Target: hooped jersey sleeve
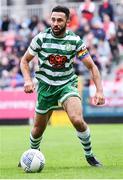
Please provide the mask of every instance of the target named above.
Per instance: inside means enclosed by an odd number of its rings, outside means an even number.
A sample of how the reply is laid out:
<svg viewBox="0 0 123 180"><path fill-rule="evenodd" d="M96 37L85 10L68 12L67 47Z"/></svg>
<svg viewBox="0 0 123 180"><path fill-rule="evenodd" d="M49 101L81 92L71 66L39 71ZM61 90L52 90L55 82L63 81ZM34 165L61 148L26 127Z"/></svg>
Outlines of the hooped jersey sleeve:
<svg viewBox="0 0 123 180"><path fill-rule="evenodd" d="M77 50L76 48L77 53L77 57L82 61L85 57L90 56L90 55L85 44L80 38L78 35L77 42Z"/></svg>
<svg viewBox="0 0 123 180"><path fill-rule="evenodd" d="M29 53L34 56L36 56L41 49L42 45L42 36L40 32L39 34L35 36L32 40L28 49Z"/></svg>

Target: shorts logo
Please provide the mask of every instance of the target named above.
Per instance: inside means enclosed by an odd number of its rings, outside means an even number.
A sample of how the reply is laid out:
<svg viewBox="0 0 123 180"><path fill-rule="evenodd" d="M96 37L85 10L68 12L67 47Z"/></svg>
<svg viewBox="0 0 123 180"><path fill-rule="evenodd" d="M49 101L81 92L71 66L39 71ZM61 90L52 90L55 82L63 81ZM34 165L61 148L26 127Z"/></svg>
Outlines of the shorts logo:
<svg viewBox="0 0 123 180"><path fill-rule="evenodd" d="M67 57L65 56L55 55L51 54L49 57L49 63L53 66L51 67L58 69L66 67L65 66L65 62L67 61Z"/></svg>

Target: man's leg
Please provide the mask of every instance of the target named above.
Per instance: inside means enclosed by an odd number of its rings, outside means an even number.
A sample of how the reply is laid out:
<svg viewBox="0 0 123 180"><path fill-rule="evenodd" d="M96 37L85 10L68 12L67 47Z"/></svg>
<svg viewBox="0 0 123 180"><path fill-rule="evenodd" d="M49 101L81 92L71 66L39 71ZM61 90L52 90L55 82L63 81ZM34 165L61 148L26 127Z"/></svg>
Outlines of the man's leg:
<svg viewBox="0 0 123 180"><path fill-rule="evenodd" d="M33 127L30 133L30 148L32 149L36 149L40 150L40 148L39 148L43 133L45 131L48 121L50 118L52 114L52 111L49 111L49 112L43 115L41 114L36 113L35 115ZM18 168L19 167L21 167L21 164L19 160Z"/></svg>
<svg viewBox="0 0 123 180"><path fill-rule="evenodd" d="M78 97L69 97L63 104L63 106L68 115L69 118L71 122L75 128L76 129L78 138L79 138L84 150L85 155L86 159L90 165L95 166L101 166L101 165L96 159L93 154L91 145L91 141L90 132L89 128L83 118L82 108L81 101Z"/></svg>
<svg viewBox="0 0 123 180"><path fill-rule="evenodd" d="M36 113L35 116L34 120L34 124L30 134L30 147L33 149L41 149L39 148L43 133L45 131L48 121L50 118L52 114L52 111L47 112L49 113L44 114L40 114Z"/></svg>

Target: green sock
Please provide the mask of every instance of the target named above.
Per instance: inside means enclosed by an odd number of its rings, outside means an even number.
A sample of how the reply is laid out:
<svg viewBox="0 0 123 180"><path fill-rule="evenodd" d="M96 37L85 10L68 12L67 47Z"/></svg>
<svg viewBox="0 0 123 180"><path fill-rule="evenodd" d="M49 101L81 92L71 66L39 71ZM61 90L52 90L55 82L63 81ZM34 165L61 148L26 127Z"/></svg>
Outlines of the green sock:
<svg viewBox="0 0 123 180"><path fill-rule="evenodd" d="M30 145L31 149L41 149L39 148L42 137L42 136L38 138L33 138L32 134L30 132Z"/></svg>
<svg viewBox="0 0 123 180"><path fill-rule="evenodd" d="M91 156L93 154L92 149L91 143L90 130L88 127L84 132L81 132L77 131L77 135L83 147L85 156Z"/></svg>

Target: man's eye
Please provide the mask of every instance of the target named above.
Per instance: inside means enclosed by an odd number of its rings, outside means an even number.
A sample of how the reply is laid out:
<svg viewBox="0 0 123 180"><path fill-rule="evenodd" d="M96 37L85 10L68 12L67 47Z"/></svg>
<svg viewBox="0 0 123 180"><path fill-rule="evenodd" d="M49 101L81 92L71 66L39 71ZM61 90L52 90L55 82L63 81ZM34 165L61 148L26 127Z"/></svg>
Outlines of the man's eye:
<svg viewBox="0 0 123 180"><path fill-rule="evenodd" d="M62 19L59 19L58 22L62 22Z"/></svg>

